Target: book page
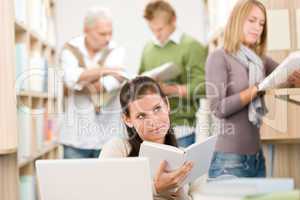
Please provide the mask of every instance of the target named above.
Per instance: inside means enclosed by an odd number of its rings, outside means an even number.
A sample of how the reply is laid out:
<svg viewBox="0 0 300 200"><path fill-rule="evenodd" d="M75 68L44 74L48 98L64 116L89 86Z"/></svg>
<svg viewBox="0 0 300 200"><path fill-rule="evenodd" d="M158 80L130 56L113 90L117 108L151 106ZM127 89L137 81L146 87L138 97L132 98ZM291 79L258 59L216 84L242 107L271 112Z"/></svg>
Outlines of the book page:
<svg viewBox="0 0 300 200"><path fill-rule="evenodd" d="M260 83L258 87L259 91L276 88L283 84L287 82L288 77L296 70L300 70L300 51L298 51L290 54L274 71Z"/></svg>
<svg viewBox="0 0 300 200"><path fill-rule="evenodd" d="M181 72L178 66L175 64L171 62L169 62L157 67L152 70L144 72L142 75L151 77L152 78L159 81L167 81L176 78L180 73Z"/></svg>
<svg viewBox="0 0 300 200"><path fill-rule="evenodd" d="M150 168L152 177L154 177L156 174L159 168L161 161L165 160L168 164L167 165L167 171L172 171L177 169L183 165L184 161L184 151L178 148L171 146L148 142L143 142L140 148L139 157L145 157L149 159L150 163Z"/></svg>
<svg viewBox="0 0 300 200"><path fill-rule="evenodd" d="M188 161L193 161L193 169L183 183L183 184L191 182L195 180L199 177L207 173L209 169L210 163L214 152L215 146L217 140L217 136L212 136L203 141L204 142L194 144L187 148L186 149L186 155L185 160Z"/></svg>
<svg viewBox="0 0 300 200"><path fill-rule="evenodd" d="M286 9L281 9L279 10L269 10L267 11L268 23L268 49L269 51L276 50L282 50L289 49L291 48L290 29L289 11Z"/></svg>
<svg viewBox="0 0 300 200"><path fill-rule="evenodd" d="M161 150L164 151L174 152L175 153L182 154L184 153L182 149L181 151L181 149L174 146L163 144L153 142L145 141L144 140L143 145L144 145L148 146L152 148L156 148Z"/></svg>
<svg viewBox="0 0 300 200"><path fill-rule="evenodd" d="M178 66L175 64L171 62L168 62L160 66L155 67L154 69L147 71L141 74L141 76L147 76L152 78L158 81L167 81L176 78L180 73L181 72ZM120 71L120 72L116 73L120 76L126 79L126 80L130 80L133 79L139 75L137 74L135 74L124 71Z"/></svg>

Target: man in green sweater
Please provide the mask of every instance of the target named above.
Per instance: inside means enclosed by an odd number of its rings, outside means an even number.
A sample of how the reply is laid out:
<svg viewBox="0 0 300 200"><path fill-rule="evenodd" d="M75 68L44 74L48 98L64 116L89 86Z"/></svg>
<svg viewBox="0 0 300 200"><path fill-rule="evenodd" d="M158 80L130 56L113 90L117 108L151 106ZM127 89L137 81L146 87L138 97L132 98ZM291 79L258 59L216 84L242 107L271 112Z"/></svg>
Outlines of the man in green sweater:
<svg viewBox="0 0 300 200"><path fill-rule="evenodd" d="M154 35L153 41L148 42L144 48L140 67L139 74L157 67L168 62L172 62L180 67L181 71L180 75L174 79L161 84L162 89L169 98L171 107L171 117L177 138L181 138L191 134L195 125L195 115L200 97L205 95L204 74L204 67L207 54L207 49L196 40L190 36L180 31L176 26L176 14L173 8L168 2L161 0L151 1L146 7L144 13L144 17L147 21L150 28Z"/></svg>

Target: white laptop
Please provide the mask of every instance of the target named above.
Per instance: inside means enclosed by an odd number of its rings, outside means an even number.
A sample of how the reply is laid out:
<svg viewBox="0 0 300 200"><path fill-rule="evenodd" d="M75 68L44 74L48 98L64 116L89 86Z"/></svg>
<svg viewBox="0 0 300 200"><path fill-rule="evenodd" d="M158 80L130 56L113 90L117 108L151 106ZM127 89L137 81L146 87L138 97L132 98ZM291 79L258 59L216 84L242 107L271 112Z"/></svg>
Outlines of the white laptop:
<svg viewBox="0 0 300 200"><path fill-rule="evenodd" d="M113 158L111 159L77 159L55 160L39 160L36 162L37 174L40 192L41 200L103 200L152 200L152 184L148 159L142 158Z"/></svg>

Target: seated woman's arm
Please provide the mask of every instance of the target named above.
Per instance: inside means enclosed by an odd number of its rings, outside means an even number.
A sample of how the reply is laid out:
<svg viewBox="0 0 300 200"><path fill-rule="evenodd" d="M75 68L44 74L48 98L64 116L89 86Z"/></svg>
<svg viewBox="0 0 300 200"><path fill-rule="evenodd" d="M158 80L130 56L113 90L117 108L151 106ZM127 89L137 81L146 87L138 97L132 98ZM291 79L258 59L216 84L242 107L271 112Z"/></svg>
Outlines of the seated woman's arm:
<svg viewBox="0 0 300 200"><path fill-rule="evenodd" d="M169 199L187 200L193 199L189 196L188 191L189 188L188 185L179 187L183 180L184 181L186 177L192 169L193 165L191 162L185 162L183 166L176 170L170 172L166 171L167 163L166 161L162 161L154 179L154 186L153 190L155 195L159 194L159 195Z"/></svg>
<svg viewBox="0 0 300 200"><path fill-rule="evenodd" d="M113 138L104 145L101 150L99 158L101 159L104 158L124 158L128 156L129 152L129 144L127 144L125 139L119 138Z"/></svg>

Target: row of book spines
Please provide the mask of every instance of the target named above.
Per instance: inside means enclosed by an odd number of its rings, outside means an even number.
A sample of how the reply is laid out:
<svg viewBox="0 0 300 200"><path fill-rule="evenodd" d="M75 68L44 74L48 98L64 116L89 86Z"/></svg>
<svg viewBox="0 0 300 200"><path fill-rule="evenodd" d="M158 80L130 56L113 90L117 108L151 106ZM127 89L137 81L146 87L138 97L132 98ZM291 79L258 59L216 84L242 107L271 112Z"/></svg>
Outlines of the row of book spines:
<svg viewBox="0 0 300 200"><path fill-rule="evenodd" d="M55 35L54 16L52 16L51 7L48 0L15 0L15 17L16 21L29 26L31 30L32 30L38 33L51 44L55 44Z"/></svg>
<svg viewBox="0 0 300 200"><path fill-rule="evenodd" d="M49 66L47 58L44 57L37 53L30 57L29 56L26 45L25 43L20 43L16 44L16 87L17 91L19 91L23 90L28 91L47 92L48 82L48 66Z"/></svg>
<svg viewBox="0 0 300 200"><path fill-rule="evenodd" d="M18 106L18 131L19 139L18 152L19 158L24 158L32 156L37 151L41 151L45 145L50 143L51 141L55 141L57 138L54 131L55 125L55 121L48 118L48 114L46 113L44 108L36 109L30 109L24 106Z"/></svg>

